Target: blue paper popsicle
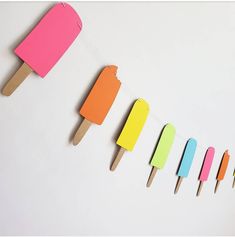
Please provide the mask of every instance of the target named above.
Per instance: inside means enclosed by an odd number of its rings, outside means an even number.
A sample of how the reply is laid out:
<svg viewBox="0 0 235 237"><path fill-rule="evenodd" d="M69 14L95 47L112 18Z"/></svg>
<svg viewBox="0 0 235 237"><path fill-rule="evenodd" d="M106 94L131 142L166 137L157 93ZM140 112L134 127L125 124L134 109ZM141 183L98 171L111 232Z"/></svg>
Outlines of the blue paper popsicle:
<svg viewBox="0 0 235 237"><path fill-rule="evenodd" d="M186 146L181 163L177 175L183 177L187 177L189 173L193 160L195 153L197 145L197 141L193 138L190 138L187 143Z"/></svg>
<svg viewBox="0 0 235 237"><path fill-rule="evenodd" d="M180 167L179 167L177 175L179 176L175 190L175 193L177 193L180 185L182 181L183 177L187 177L189 173L193 160L195 153L197 145L197 141L193 138L190 138L187 143L185 148L183 156L181 162Z"/></svg>

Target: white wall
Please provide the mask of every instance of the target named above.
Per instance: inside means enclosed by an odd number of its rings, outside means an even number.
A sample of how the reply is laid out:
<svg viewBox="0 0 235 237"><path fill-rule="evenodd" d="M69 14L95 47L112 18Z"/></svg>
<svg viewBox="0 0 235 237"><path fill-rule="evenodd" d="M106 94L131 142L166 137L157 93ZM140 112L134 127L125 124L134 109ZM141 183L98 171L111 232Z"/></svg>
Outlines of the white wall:
<svg viewBox="0 0 235 237"><path fill-rule="evenodd" d="M83 21L83 31L64 56L44 80L32 74L10 98L0 96L0 235L37 235L96 234L108 235L168 234L187 235L198 234L235 235L234 223L235 209L235 191L231 187L233 178L235 129L234 125L235 77L235 3L169 2L159 3L117 3L71 2L72 6L77 10ZM54 4L45 2L0 2L0 27L1 31L0 50L0 87L20 65L19 59L14 55L13 50L40 18ZM83 100L101 68L109 63L119 65L118 76L123 83L121 90L111 110L102 126L93 126L79 146L75 147L69 143L69 138L81 120L78 111ZM131 104L137 97L142 97L149 101L151 108L151 114L133 152L125 155L118 168L113 174L108 170L116 150L115 139L126 117ZM178 132L166 168L158 173L151 188L147 189L145 185L151 169L148 163L160 131L166 122L172 122ZM196 137L199 145L189 178L185 179L178 194L173 194L177 178L175 174L186 140L190 137ZM198 185L197 179L206 148L211 145L215 147L216 155L208 182L204 185L201 197L195 196ZM217 194L213 194L216 174L221 157L225 149L230 149L231 159L227 174Z"/></svg>

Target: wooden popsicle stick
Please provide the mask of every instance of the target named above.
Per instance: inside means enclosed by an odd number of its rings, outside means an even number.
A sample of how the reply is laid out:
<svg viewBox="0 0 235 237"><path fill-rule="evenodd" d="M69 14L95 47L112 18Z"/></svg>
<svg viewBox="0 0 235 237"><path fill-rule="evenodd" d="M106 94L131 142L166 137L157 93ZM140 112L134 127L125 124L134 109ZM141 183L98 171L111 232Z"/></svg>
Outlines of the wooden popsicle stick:
<svg viewBox="0 0 235 237"><path fill-rule="evenodd" d="M155 176L157 171L157 168L153 166L151 172L146 186L149 187L150 187Z"/></svg>
<svg viewBox="0 0 235 237"><path fill-rule="evenodd" d="M179 176L178 178L174 192L175 195L178 191L181 184L183 180L183 177Z"/></svg>
<svg viewBox="0 0 235 237"><path fill-rule="evenodd" d="M27 77L33 70L24 62L14 75L12 77L5 85L2 90L2 94L6 96L10 96L16 89Z"/></svg>
<svg viewBox="0 0 235 237"><path fill-rule="evenodd" d="M77 131L75 134L74 138L73 139L73 145L77 145L82 139L91 125L93 123L84 118Z"/></svg>
<svg viewBox="0 0 235 237"><path fill-rule="evenodd" d="M121 159L123 155L126 150L127 149L125 149L122 147L121 146L117 154L117 155L114 160L111 166L110 170L113 171L115 170Z"/></svg>
<svg viewBox="0 0 235 237"><path fill-rule="evenodd" d="M201 192L203 184L203 181L200 181L199 186L197 192L197 194L195 195L199 196Z"/></svg>
<svg viewBox="0 0 235 237"><path fill-rule="evenodd" d="M215 194L217 192L220 182L221 181L217 180L214 192Z"/></svg>

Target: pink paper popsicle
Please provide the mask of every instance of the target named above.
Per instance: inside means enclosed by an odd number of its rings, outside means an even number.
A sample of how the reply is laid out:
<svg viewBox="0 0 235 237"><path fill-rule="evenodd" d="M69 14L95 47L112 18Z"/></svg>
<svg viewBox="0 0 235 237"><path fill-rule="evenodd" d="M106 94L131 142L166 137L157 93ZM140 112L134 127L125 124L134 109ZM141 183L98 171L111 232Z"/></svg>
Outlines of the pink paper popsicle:
<svg viewBox="0 0 235 237"><path fill-rule="evenodd" d="M212 164L212 163L214 156L215 151L214 147L209 147L207 150L206 155L204 160L202 169L200 175L199 180L202 181L207 181L210 171Z"/></svg>
<svg viewBox="0 0 235 237"><path fill-rule="evenodd" d="M213 159L214 157L215 151L214 147L209 147L207 150L202 167L199 178L200 184L199 182L199 186L197 192L197 196L199 196L201 191L202 187L204 181L207 181L210 171L212 164Z"/></svg>
<svg viewBox="0 0 235 237"><path fill-rule="evenodd" d="M10 95L22 81L22 77L26 78L29 73L33 71L37 73L40 77L45 77L46 75L61 57L79 34L82 28L82 23L80 18L76 12L69 4L65 3L57 3L48 11L35 27L28 35L18 46L15 50L16 55L20 57L24 62L24 69L20 68L18 73L21 78L20 83L15 86L11 84L11 88L5 86L5 91L3 88L3 94ZM19 76L15 77L15 73L14 78L15 82Z"/></svg>

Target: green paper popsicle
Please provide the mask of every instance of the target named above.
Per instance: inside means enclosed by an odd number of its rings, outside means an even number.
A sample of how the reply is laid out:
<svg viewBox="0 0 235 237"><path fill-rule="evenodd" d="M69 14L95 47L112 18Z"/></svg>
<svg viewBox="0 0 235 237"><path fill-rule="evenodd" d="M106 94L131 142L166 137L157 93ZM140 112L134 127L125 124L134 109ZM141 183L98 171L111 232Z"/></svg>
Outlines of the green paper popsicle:
<svg viewBox="0 0 235 237"><path fill-rule="evenodd" d="M151 187L150 186L157 171L157 169L163 169L166 162L171 148L174 140L175 134L175 129L173 125L171 124L166 124L164 128L161 135L160 139L155 150L154 154L150 163L153 167L147 183L147 187Z"/></svg>

